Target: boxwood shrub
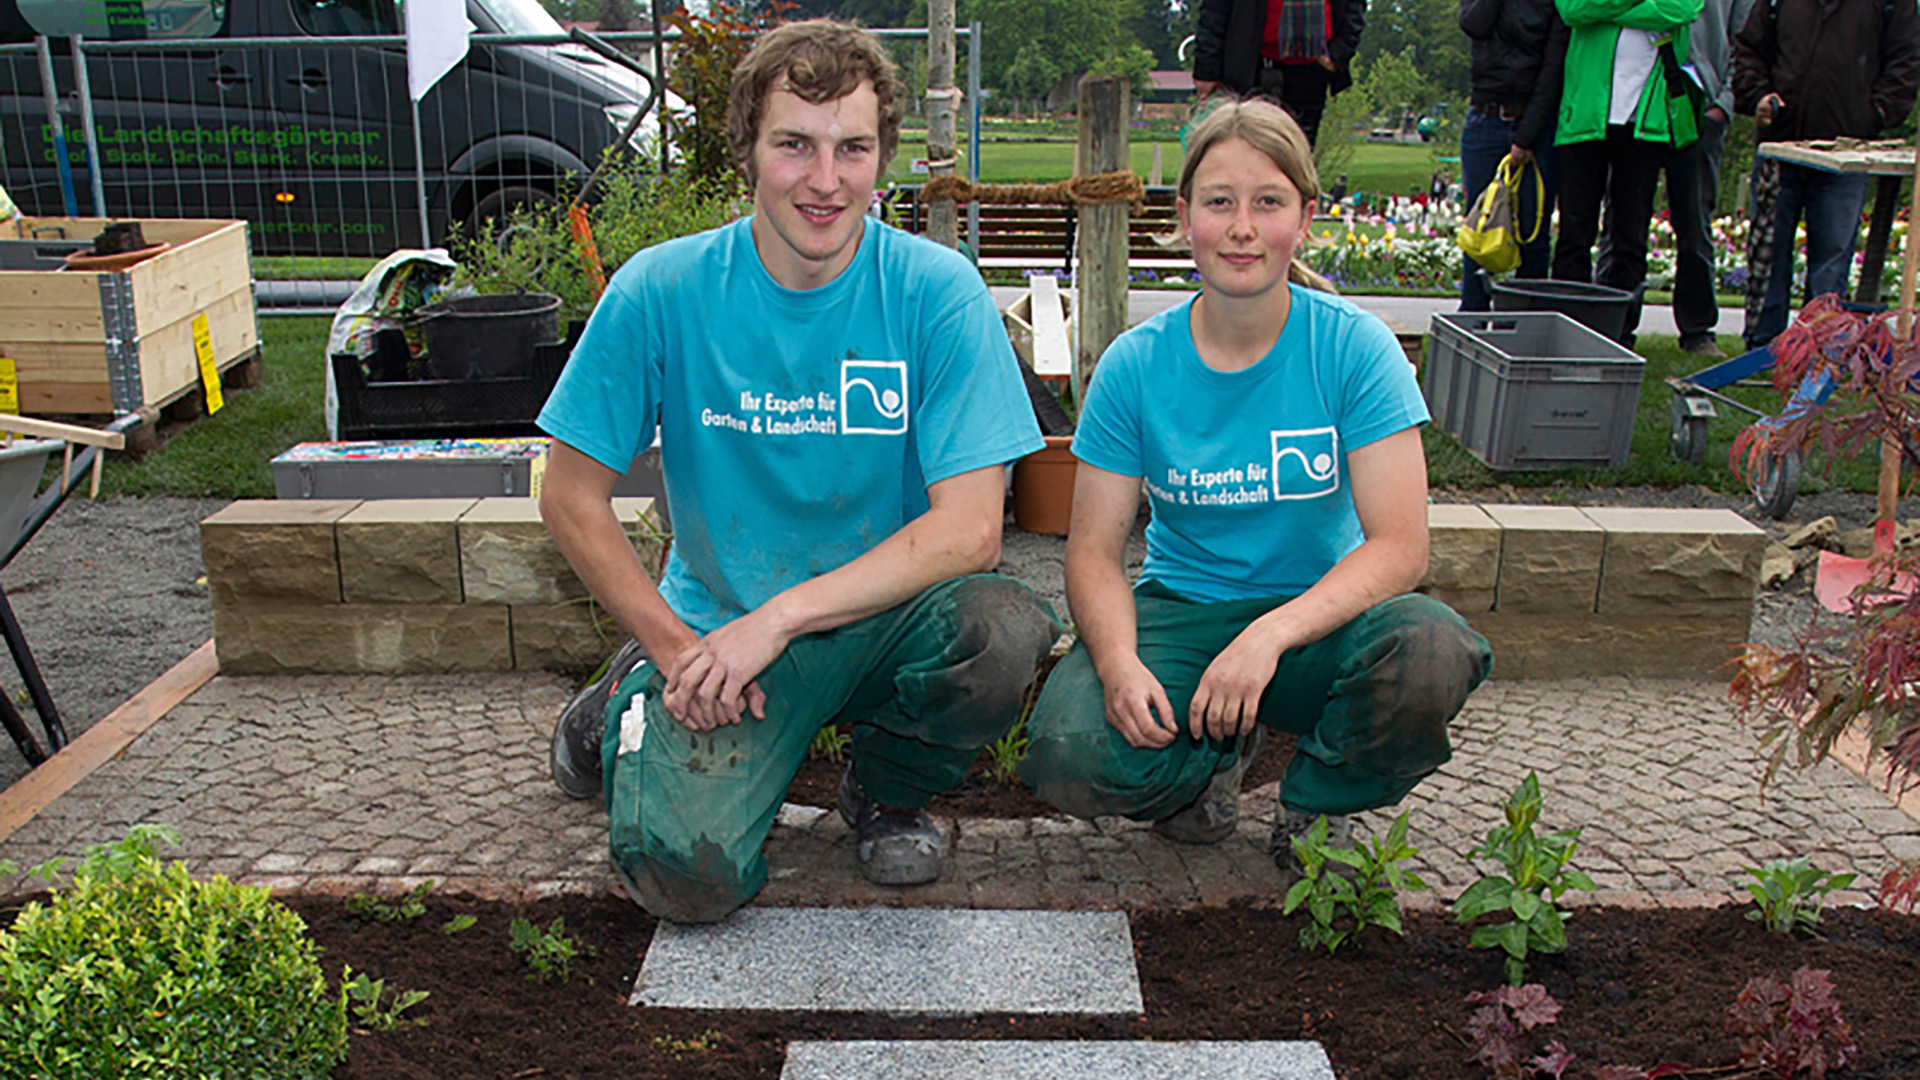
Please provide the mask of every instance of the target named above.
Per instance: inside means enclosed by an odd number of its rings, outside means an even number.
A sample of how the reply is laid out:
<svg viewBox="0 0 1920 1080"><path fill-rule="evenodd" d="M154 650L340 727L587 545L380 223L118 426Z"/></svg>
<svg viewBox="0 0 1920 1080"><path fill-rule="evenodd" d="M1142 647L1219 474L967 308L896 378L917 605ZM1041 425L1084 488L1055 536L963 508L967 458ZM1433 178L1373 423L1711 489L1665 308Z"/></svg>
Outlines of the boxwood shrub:
<svg viewBox="0 0 1920 1080"><path fill-rule="evenodd" d="M29 904L0 936L0 1077L112 1080L123 1077L325 1079L346 1054L346 1010L341 991L330 991L303 921L259 888L233 884L222 877L194 881L180 862L164 865L137 835L106 850L97 849L50 902Z"/></svg>

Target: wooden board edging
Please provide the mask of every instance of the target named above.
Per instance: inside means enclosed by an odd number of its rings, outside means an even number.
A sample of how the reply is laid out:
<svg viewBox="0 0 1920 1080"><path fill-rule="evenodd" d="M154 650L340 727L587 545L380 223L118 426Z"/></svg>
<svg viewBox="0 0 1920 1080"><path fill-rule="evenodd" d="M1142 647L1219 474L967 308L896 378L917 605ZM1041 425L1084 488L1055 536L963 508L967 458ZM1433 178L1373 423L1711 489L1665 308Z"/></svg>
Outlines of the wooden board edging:
<svg viewBox="0 0 1920 1080"><path fill-rule="evenodd" d="M0 791L0 841L4 841L50 803L121 752L175 706L203 686L219 671L213 640L209 640L73 740L66 747L4 791Z"/></svg>

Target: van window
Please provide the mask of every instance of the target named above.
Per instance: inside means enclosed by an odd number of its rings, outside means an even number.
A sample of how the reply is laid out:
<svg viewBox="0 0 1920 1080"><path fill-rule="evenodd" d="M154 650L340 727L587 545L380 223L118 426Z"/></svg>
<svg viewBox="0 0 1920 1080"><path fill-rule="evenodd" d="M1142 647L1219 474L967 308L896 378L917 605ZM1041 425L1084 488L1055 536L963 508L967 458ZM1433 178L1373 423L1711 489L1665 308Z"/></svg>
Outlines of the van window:
<svg viewBox="0 0 1920 1080"><path fill-rule="evenodd" d="M225 28L229 0L16 0L21 17L35 33L58 37L76 34L98 39L202 38L219 36Z"/></svg>
<svg viewBox="0 0 1920 1080"><path fill-rule="evenodd" d="M301 29L314 36L361 36L394 35L403 33L393 0L289 0Z"/></svg>

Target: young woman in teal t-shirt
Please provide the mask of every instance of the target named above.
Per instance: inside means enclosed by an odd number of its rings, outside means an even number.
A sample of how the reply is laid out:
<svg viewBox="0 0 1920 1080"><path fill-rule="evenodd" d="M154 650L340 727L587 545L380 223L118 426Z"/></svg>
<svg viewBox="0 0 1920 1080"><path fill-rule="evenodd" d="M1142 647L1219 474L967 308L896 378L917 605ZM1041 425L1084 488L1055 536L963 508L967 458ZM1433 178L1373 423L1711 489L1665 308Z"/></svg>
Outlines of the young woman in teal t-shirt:
<svg viewBox="0 0 1920 1080"><path fill-rule="evenodd" d="M1051 676L1029 722L1031 751L1020 772L1044 800L1081 817L1116 814L1149 821L1173 841L1210 844L1235 831L1240 779L1269 727L1300 736L1284 780L1271 845L1283 871L1292 868L1291 838L1325 813L1336 843L1350 835L1349 813L1396 803L1451 755L1446 726L1491 667L1487 643L1446 605L1413 592L1427 564L1426 474L1419 427L1429 416L1393 334L1300 263L1319 190L1307 141L1293 120L1273 104L1255 100L1220 106L1195 129L1179 182L1178 213L1204 284L1200 296L1123 334L1101 358L1073 444L1080 461L1066 560L1067 591L1080 639ZM1142 577L1129 589L1123 558L1144 486L1152 511Z"/></svg>

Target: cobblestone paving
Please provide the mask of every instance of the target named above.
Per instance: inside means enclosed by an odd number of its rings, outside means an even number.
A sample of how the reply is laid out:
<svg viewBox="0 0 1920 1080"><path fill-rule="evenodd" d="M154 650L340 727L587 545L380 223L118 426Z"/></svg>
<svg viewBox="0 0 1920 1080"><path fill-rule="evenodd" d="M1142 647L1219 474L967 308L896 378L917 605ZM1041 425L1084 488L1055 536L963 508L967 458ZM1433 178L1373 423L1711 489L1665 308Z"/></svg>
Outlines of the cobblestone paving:
<svg viewBox="0 0 1920 1080"><path fill-rule="evenodd" d="M502 896L609 889L601 808L561 798L546 776L546 743L568 687L552 676L507 674L493 676L216 678L113 760L0 844L0 855L27 864L117 837L136 821L170 821L184 834L180 854L198 874L220 873L286 888L333 892L398 889L430 876L447 889ZM1455 725L1455 760L1408 799L1419 871L1447 897L1479 876L1467 853L1500 817L1500 803L1529 768L1538 770L1545 793L1544 826L1585 828L1577 861L1615 902L1701 902L1727 895L1739 866L1804 853L1826 868L1879 873L1897 859L1920 858L1920 826L1870 784L1835 763L1807 772L1784 770L1762 796L1754 735L1739 728L1719 686L1693 682L1598 679L1555 683L1495 683L1482 687ZM759 902L771 905L862 904L999 907L1173 906L1275 896L1279 880L1263 851L1277 785L1247 795L1239 835L1211 848L1165 843L1141 825L1116 819L946 820L951 860L942 881L908 891L870 886L854 870L849 833L833 813L788 806L768 845L772 880ZM1384 829L1390 814L1364 814L1363 826Z"/></svg>

